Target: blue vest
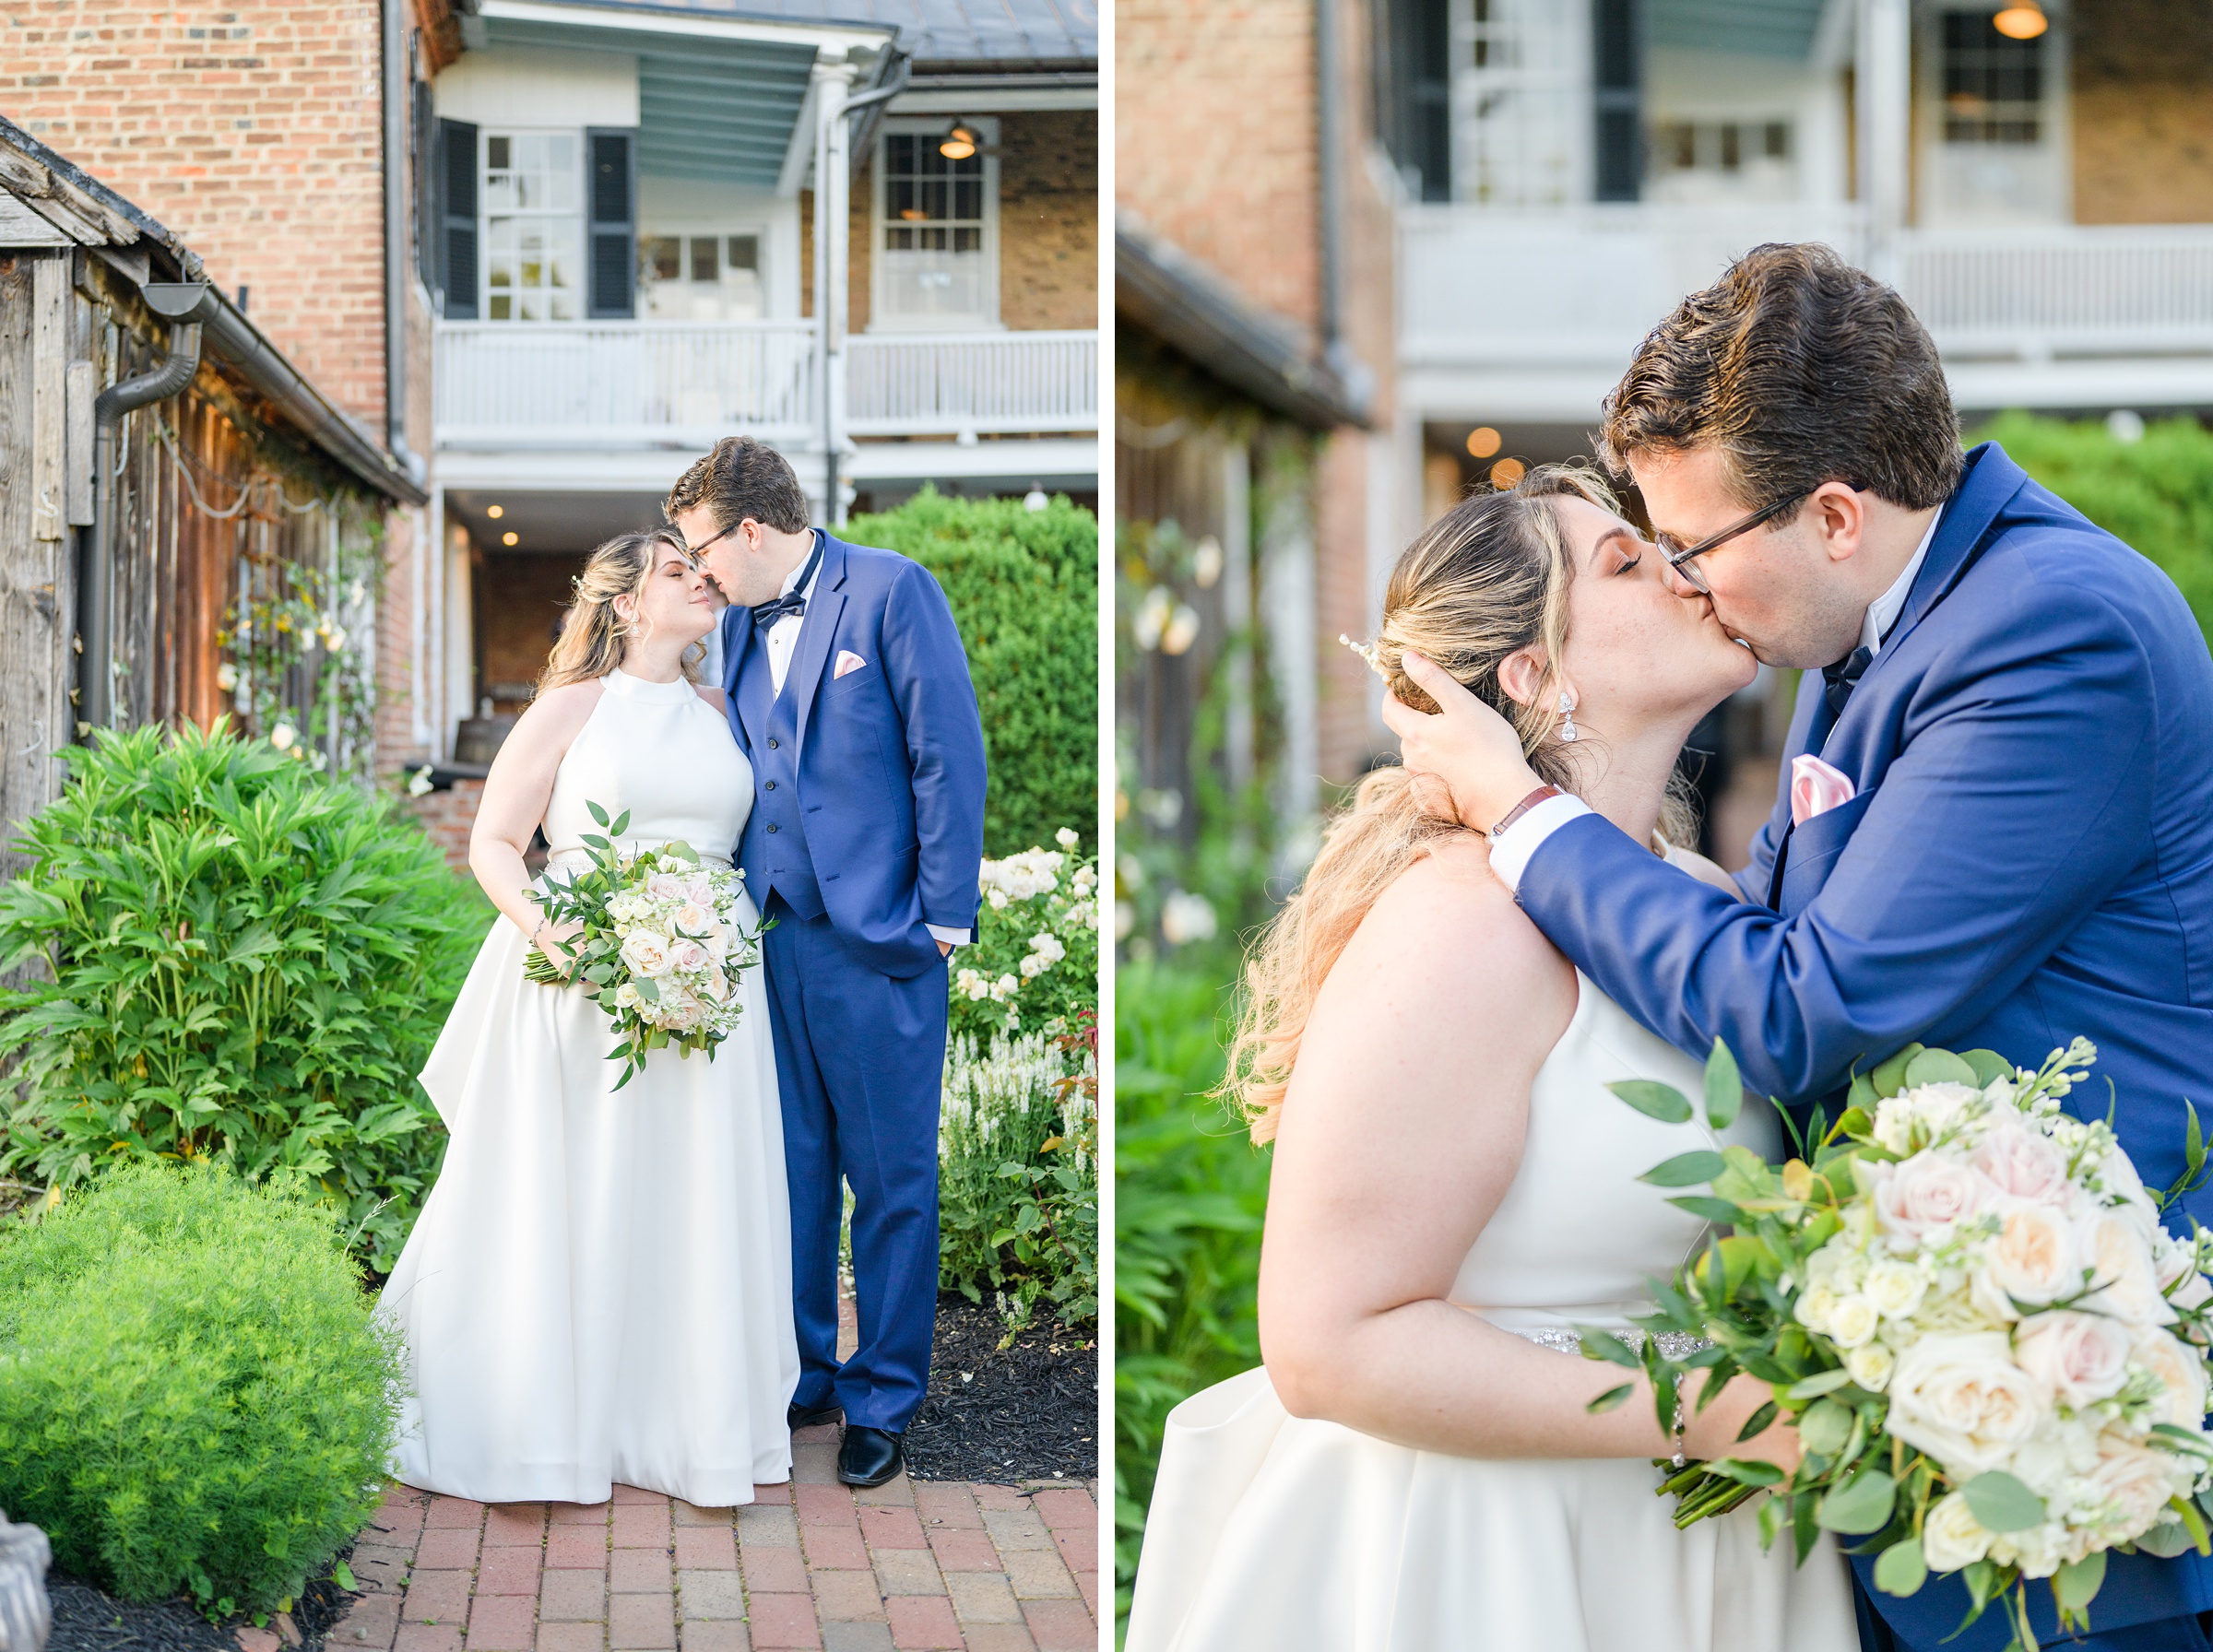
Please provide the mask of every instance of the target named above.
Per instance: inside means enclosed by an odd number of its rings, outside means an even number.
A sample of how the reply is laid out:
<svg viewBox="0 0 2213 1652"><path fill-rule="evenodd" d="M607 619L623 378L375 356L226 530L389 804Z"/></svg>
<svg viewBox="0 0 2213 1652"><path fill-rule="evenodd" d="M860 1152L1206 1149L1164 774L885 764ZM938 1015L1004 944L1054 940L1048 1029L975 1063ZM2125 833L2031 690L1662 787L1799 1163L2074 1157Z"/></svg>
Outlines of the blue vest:
<svg viewBox="0 0 2213 1652"><path fill-rule="evenodd" d="M804 830L797 784L796 696L775 692L763 639L747 660L738 686L740 710L751 739L756 794L745 835L763 851L752 861L763 875L758 887L749 889L759 906L765 910L770 894L776 891L799 916L814 920L826 912Z"/></svg>

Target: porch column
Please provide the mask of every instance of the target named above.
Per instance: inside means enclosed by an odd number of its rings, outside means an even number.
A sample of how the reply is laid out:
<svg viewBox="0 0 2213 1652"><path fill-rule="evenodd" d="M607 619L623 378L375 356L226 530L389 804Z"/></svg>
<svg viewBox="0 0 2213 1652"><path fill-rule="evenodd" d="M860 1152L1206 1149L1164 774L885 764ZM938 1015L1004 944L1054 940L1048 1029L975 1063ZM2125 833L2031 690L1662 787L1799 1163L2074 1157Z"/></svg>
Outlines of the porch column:
<svg viewBox="0 0 2213 1652"><path fill-rule="evenodd" d="M1869 271L1893 284L1899 277L1899 236L1907 221L1910 184L1911 0L1862 0L1856 56L1855 107L1859 196L1865 208L1868 242L1864 256Z"/></svg>
<svg viewBox="0 0 2213 1652"><path fill-rule="evenodd" d="M846 334L848 315L850 135L845 100L857 70L851 61L823 57L815 65L817 119L815 182L815 281L823 467L823 524L839 526L846 519L845 490L840 475L841 458L846 441Z"/></svg>

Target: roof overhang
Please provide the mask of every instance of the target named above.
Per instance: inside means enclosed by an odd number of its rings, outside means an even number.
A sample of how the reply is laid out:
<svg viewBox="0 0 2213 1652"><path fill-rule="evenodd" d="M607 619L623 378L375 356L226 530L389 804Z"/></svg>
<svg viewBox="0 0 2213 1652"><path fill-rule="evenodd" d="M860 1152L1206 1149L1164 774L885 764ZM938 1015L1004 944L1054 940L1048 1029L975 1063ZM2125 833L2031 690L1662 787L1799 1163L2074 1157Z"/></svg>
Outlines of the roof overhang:
<svg viewBox="0 0 2213 1652"><path fill-rule="evenodd" d="M1154 237L1124 214L1116 226L1116 310L1226 384L1265 407L1317 431L1370 423L1367 397L1355 392L1332 367L1313 356L1296 324L1248 302L1225 280L1172 244Z"/></svg>
<svg viewBox="0 0 2213 1652"><path fill-rule="evenodd" d="M944 113L949 115L1096 110L1100 104L1096 70L1047 70L1039 72L914 73L905 88L891 104L891 112L898 114Z"/></svg>

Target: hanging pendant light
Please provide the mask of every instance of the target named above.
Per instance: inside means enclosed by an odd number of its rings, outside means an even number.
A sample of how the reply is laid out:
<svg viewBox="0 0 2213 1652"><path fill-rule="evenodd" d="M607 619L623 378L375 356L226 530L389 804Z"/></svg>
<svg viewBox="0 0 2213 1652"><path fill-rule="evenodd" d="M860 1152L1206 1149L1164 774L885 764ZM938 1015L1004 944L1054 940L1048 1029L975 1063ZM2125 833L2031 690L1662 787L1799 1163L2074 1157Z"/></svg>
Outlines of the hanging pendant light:
<svg viewBox="0 0 2213 1652"><path fill-rule="evenodd" d="M975 155L980 146L980 141L975 130L964 124L956 124L941 142L939 151L944 158L954 160L965 159Z"/></svg>
<svg viewBox="0 0 2213 1652"><path fill-rule="evenodd" d="M2002 34L2011 39L2021 41L2032 40L2043 34L2049 26L2049 19L2036 0L2018 0L1997 11L1993 18L1994 27Z"/></svg>

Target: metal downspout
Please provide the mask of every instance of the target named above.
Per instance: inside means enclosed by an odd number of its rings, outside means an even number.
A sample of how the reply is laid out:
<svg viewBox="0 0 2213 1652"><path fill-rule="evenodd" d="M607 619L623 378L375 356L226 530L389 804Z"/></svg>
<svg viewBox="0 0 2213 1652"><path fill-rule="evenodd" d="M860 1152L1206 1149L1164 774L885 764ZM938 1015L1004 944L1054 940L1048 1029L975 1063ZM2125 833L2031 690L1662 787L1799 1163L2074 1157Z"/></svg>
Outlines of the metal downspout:
<svg viewBox="0 0 2213 1652"><path fill-rule="evenodd" d="M201 324L175 319L171 326L168 355L152 368L110 386L94 400L94 507L90 550L80 585L78 633L81 644L77 719L81 730L112 727L112 590L117 431L124 417L132 410L175 395L193 381L200 360ZM147 295L157 313L172 317L197 306L204 287L179 284L165 289L171 299Z"/></svg>
<svg viewBox="0 0 2213 1652"><path fill-rule="evenodd" d="M1317 84L1317 149L1321 277L1320 301L1320 330L1325 360L1335 368L1343 353L1343 186L1340 171L1343 111L1337 0L1315 0L1315 55Z"/></svg>
<svg viewBox="0 0 2213 1652"><path fill-rule="evenodd" d="M406 48L402 10L408 0L383 0L383 124L385 398L388 450L419 486L428 471L424 460L411 451L407 441L407 338L406 317L409 210L408 202L405 136L411 127L408 100L412 88L412 72Z"/></svg>

